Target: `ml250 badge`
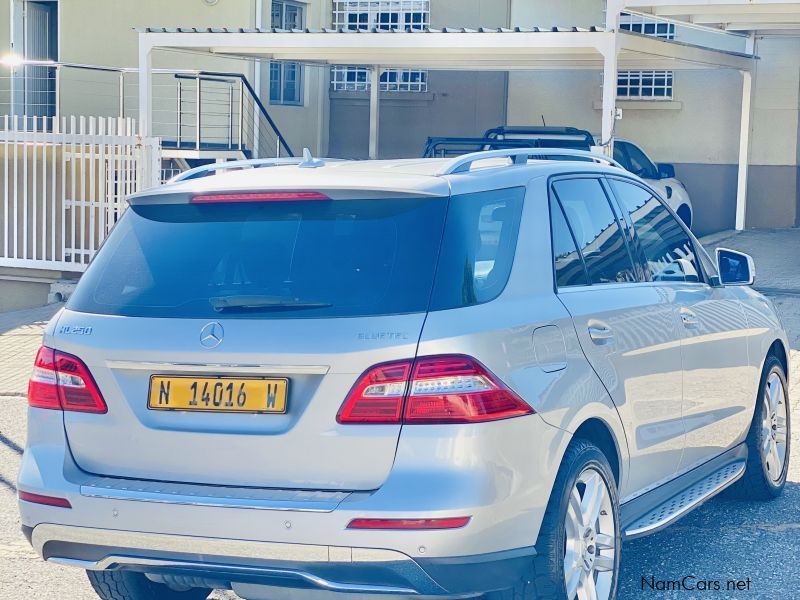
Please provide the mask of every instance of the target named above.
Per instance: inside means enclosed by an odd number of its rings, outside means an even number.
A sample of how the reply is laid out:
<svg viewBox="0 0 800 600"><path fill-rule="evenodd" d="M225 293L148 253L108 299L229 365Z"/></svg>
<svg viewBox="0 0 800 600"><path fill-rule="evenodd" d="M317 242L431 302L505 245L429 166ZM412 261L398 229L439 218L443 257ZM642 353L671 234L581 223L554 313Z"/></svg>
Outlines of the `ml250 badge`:
<svg viewBox="0 0 800 600"><path fill-rule="evenodd" d="M91 335L93 331L93 327L89 326L82 326L78 327L66 325L59 327L58 334L73 335Z"/></svg>

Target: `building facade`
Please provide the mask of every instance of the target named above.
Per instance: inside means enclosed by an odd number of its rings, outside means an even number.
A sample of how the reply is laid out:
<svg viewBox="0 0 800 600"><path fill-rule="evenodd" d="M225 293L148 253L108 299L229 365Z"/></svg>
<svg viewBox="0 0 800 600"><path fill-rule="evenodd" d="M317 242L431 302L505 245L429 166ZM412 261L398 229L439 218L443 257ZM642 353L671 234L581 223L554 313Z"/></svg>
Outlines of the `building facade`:
<svg viewBox="0 0 800 600"><path fill-rule="evenodd" d="M268 0L2 0L0 4L0 43L11 56L128 68L137 65L137 27L241 27L387 29L461 27L604 26L605 0ZM381 75L380 152L381 157L419 156L427 136L476 136L496 125L571 125L599 133L602 77L599 71L470 72L389 69ZM719 71L621 72L617 88L622 117L617 123L616 136L637 141L656 161L675 163L679 178L687 185L695 207L695 229L702 234L734 226L742 78L739 72ZM345 65L330 67L264 61L260 64L184 53L162 52L154 55L155 68L244 73L294 150L306 147L321 155L362 158L368 154L369 74L365 69ZM800 222L800 35L755 35L754 46L758 59L753 76L753 106L747 227L786 227ZM137 113L136 76L62 68L57 87L48 67L25 67L25 72L10 67L0 91L0 107L9 114L53 112L57 100L59 114L94 116ZM744 50L745 38L671 25L665 21L628 17L620 26L637 33L733 50ZM168 137L182 117L173 74L156 81L154 120L162 123L160 135ZM225 131L224 97L220 98L221 116L205 118L203 127ZM27 74L27 87L19 84Z"/></svg>

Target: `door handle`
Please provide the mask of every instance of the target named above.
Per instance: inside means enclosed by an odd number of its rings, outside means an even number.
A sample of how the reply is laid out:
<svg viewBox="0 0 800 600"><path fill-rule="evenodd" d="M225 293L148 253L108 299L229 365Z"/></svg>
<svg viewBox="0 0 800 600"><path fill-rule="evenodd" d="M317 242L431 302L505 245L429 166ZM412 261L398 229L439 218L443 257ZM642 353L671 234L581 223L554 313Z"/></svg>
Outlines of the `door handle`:
<svg viewBox="0 0 800 600"><path fill-rule="evenodd" d="M696 314L692 311L686 308L681 308L680 311L681 320L684 326L691 329L697 328L699 325L699 320Z"/></svg>
<svg viewBox="0 0 800 600"><path fill-rule="evenodd" d="M594 321L589 323L588 328L589 336L595 344L602 345L612 343L614 339L613 330L607 324L600 322Z"/></svg>

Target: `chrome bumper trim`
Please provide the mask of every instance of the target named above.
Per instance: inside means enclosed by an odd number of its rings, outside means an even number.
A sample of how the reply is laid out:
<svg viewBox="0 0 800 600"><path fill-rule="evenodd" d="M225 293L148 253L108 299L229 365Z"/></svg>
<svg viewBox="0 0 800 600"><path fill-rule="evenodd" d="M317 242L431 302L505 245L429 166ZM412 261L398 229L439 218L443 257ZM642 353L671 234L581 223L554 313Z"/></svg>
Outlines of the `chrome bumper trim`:
<svg viewBox="0 0 800 600"><path fill-rule="evenodd" d="M80 492L82 496L106 499L199 506L283 511L318 512L331 512L353 493L349 492L290 490L249 488L226 486L205 486L196 484L133 480L99 476L91 476L80 482Z"/></svg>

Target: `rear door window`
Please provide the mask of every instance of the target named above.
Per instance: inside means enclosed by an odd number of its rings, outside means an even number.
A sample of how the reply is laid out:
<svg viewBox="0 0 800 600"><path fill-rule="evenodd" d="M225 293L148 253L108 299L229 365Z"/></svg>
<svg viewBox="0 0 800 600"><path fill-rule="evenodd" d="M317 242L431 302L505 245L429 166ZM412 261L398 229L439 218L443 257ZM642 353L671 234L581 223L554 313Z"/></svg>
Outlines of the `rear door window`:
<svg viewBox="0 0 800 600"><path fill-rule="evenodd" d="M697 282L702 281L702 273L692 240L678 221L656 196L641 186L616 179L610 179L611 186L623 209L627 211L645 259L646 278L650 281L666 281Z"/></svg>
<svg viewBox="0 0 800 600"><path fill-rule="evenodd" d="M629 249L611 205L599 179L587 177L586 178L564 179L554 181L552 188L560 204L585 263L591 284L635 282L636 278Z"/></svg>

